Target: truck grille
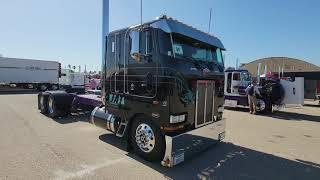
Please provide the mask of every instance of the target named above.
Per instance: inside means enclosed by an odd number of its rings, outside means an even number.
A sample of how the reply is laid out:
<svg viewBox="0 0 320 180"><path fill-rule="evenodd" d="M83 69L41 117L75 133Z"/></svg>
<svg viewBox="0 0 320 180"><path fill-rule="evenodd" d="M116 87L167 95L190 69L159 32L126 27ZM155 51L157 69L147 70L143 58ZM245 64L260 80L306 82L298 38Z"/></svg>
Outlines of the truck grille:
<svg viewBox="0 0 320 180"><path fill-rule="evenodd" d="M196 101L195 124L196 128L207 124L213 121L214 119L214 95L215 83L214 81L202 80L198 80L197 82Z"/></svg>

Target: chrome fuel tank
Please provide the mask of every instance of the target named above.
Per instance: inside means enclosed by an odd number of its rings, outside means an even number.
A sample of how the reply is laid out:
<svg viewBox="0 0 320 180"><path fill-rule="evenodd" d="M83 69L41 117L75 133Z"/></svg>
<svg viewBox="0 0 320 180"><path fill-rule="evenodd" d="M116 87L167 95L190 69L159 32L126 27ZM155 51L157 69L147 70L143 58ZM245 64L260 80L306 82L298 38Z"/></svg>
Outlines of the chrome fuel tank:
<svg viewBox="0 0 320 180"><path fill-rule="evenodd" d="M96 125L97 126L110 131L114 133L116 133L120 125L120 118L117 117L110 113L107 112L109 111L104 108L106 107L97 107L92 111L90 120L92 124Z"/></svg>

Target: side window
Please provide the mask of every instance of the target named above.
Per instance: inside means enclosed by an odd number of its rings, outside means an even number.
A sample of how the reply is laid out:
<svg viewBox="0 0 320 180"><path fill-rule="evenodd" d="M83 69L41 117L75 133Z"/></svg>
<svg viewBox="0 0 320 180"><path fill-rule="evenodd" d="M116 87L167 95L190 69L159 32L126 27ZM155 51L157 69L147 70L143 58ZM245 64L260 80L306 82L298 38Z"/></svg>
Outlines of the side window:
<svg viewBox="0 0 320 180"><path fill-rule="evenodd" d="M222 53L220 48L217 48L216 51L217 58L217 62L220 64L223 64L223 60Z"/></svg>
<svg viewBox="0 0 320 180"><path fill-rule="evenodd" d="M152 34L150 31L147 31L145 32L146 36L146 53L144 54L151 54L153 50L153 47Z"/></svg>
<svg viewBox="0 0 320 180"><path fill-rule="evenodd" d="M232 77L232 73L228 73L227 78L227 93L231 93L231 84L232 80L231 82Z"/></svg>
<svg viewBox="0 0 320 180"><path fill-rule="evenodd" d="M172 47L172 45L170 35L169 33L165 33L164 31L160 30L158 34L159 36L159 43L160 53L165 55L172 56L173 56Z"/></svg>
<svg viewBox="0 0 320 180"><path fill-rule="evenodd" d="M142 56L148 55L148 54L152 53L153 47L152 40L152 36L150 31L141 31L135 30L130 32L130 54L132 58L133 59L138 62L141 62L143 58Z"/></svg>
<svg viewBox="0 0 320 180"><path fill-rule="evenodd" d="M140 54L140 32L138 31L131 31L130 34L130 54L132 58L136 60L139 59L140 62L140 56L137 54Z"/></svg>

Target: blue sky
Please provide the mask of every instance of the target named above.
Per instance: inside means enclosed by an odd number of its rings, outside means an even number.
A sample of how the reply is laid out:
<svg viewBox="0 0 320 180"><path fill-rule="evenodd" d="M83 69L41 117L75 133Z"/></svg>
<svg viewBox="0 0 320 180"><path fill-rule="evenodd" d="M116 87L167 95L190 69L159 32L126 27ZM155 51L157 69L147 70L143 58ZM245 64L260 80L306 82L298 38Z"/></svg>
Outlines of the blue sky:
<svg viewBox="0 0 320 180"><path fill-rule="evenodd" d="M208 31L209 10L213 8L211 33L220 38L227 49L226 53L226 66L234 66L237 58L242 63L264 57L275 56L285 56L302 59L320 66L320 0L309 0L305 1L299 0L212 0L143 0L144 9L143 14L143 21L151 20L161 14L166 14L204 31ZM65 64L82 65L87 64L89 69L99 69L101 58L101 0L0 0L0 54L7 57L34 58L38 59L57 60ZM140 22L140 0L110 0L110 31Z"/></svg>

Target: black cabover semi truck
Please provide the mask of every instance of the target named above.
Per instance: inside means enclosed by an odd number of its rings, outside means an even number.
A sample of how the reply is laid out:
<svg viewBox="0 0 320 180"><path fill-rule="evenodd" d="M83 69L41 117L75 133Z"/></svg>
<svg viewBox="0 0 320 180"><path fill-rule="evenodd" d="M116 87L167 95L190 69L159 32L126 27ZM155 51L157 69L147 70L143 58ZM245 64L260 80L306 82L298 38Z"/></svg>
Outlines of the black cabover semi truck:
<svg viewBox="0 0 320 180"><path fill-rule="evenodd" d="M219 39L209 34L196 29L166 16L162 16L153 21L111 32L107 35L105 58L102 63L103 67L101 99L99 104L99 95L92 97L93 95L80 95L59 91L49 91L39 94L39 108L42 112L47 113L52 117L67 114L73 106L83 104L96 106L91 113L91 123L110 131L127 142L129 148L142 157L150 161L160 161L163 166L171 167L182 162L223 139L225 135L225 120L222 116L224 108L224 65L222 53L225 48Z"/></svg>

